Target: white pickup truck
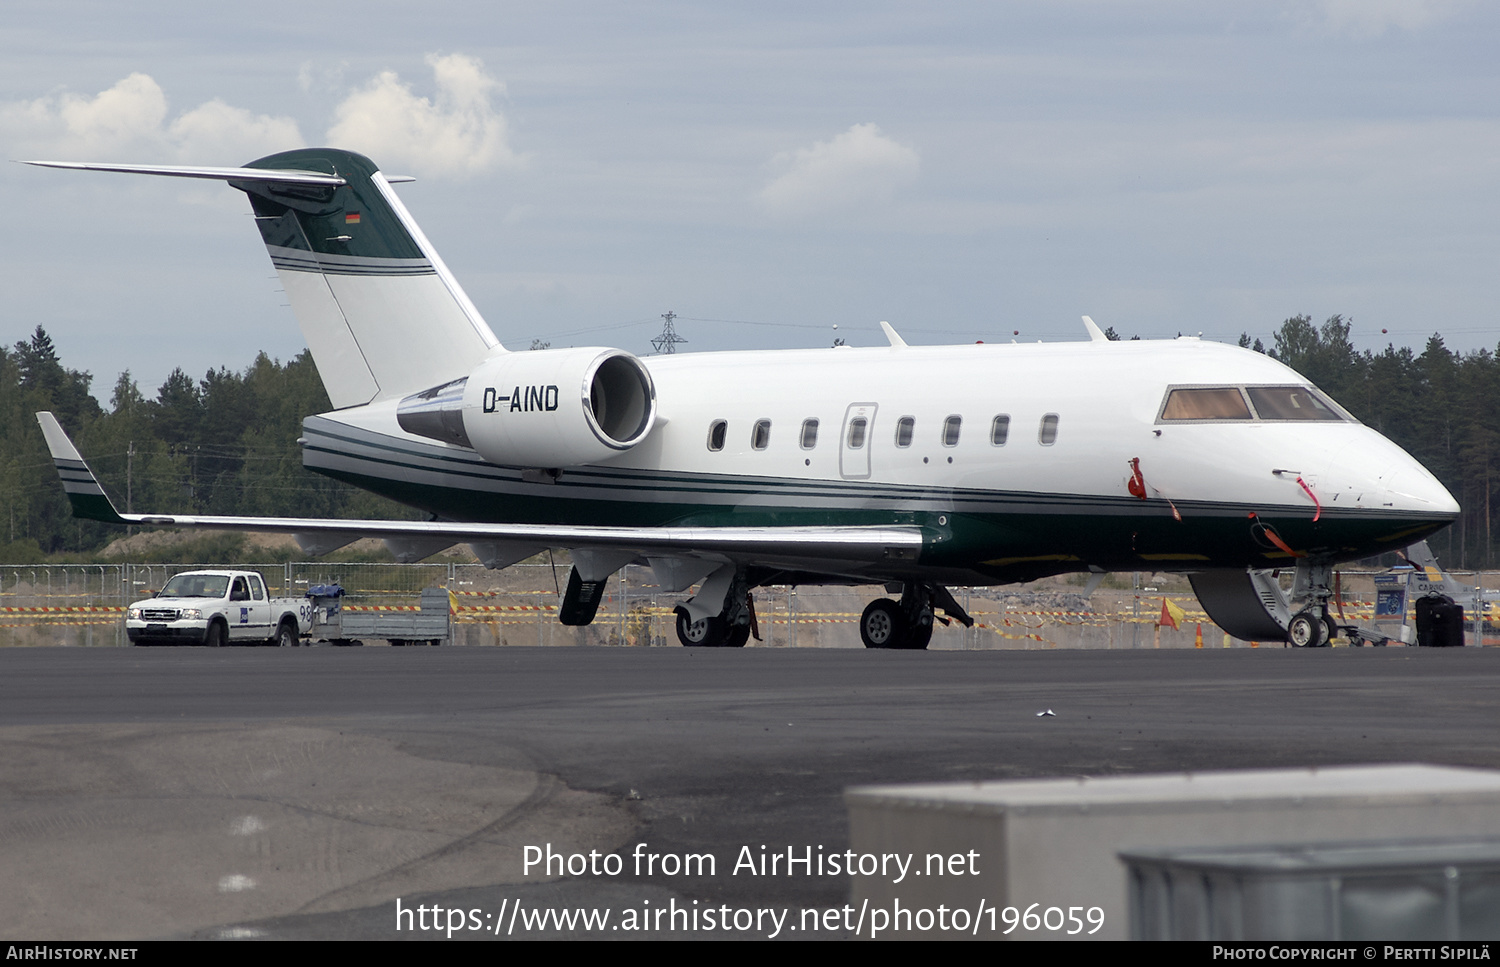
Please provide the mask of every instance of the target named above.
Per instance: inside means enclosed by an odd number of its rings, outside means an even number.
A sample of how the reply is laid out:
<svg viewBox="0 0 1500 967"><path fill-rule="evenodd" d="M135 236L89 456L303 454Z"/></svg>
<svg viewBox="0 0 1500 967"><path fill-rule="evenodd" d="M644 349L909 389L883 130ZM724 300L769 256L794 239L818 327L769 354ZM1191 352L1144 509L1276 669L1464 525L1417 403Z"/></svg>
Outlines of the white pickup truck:
<svg viewBox="0 0 1500 967"><path fill-rule="evenodd" d="M126 631L132 644L184 644L216 647L228 644L264 644L292 646L311 630L312 604L305 598L273 598L268 595L262 574L253 571L215 570L175 574L154 597L131 604L127 610Z"/></svg>

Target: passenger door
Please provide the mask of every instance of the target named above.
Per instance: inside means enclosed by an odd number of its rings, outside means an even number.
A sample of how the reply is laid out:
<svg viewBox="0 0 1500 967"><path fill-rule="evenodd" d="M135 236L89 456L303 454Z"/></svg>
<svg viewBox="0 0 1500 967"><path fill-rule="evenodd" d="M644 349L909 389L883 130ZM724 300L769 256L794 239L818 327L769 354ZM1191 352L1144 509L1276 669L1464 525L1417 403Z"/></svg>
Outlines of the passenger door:
<svg viewBox="0 0 1500 967"><path fill-rule="evenodd" d="M847 408L840 439L840 473L846 479L867 479L871 474L870 448L877 403L854 403Z"/></svg>

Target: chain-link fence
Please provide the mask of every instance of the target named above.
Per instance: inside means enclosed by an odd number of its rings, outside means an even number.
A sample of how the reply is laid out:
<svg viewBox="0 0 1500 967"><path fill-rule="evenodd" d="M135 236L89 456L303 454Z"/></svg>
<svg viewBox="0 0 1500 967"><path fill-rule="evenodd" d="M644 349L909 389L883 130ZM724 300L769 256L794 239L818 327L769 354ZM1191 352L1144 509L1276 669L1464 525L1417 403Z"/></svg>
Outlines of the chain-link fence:
<svg viewBox="0 0 1500 967"><path fill-rule="evenodd" d="M464 563L396 564L295 562L258 567L273 595L301 596L311 585L336 583L345 588L347 609L415 609L422 589L442 586L451 592L453 643L465 645L552 645L677 646L673 609L686 595L660 590L649 568L628 566L612 578L593 624L579 628L561 626L556 616L568 565L520 564L499 572ZM1083 586L1065 578L999 588L952 589L956 600L976 619L973 628L937 625L930 647L936 649L1154 648L1249 647L1253 644L1231 639L1210 622L1182 577L1142 575L1128 588L1104 586L1085 597ZM124 646L124 607L162 587L173 574L214 565L0 565L0 645ZM879 587L776 587L757 588L754 595L759 647L861 647L857 621L866 603L886 593ZM1368 624L1373 616L1374 589L1372 572L1343 571L1340 601L1347 621ZM1469 643L1500 644L1500 630L1480 618L1473 601L1459 601L1467 609ZM1457 581L1494 588L1500 573L1454 573Z"/></svg>

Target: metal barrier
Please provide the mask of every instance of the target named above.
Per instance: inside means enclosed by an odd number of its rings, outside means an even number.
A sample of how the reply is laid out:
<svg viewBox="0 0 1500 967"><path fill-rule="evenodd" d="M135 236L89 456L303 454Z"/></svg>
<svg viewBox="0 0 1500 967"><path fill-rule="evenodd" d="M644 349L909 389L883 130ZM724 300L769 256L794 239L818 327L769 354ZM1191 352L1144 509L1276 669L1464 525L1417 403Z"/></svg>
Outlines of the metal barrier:
<svg viewBox="0 0 1500 967"><path fill-rule="evenodd" d="M686 596L661 590L648 567L627 566L612 579L594 624L581 628L563 627L556 620L560 589L567 583L568 564L519 564L499 572L458 562L417 564L313 562L242 566L262 573L272 594L299 596L314 584L338 583L346 589L347 608L415 608L423 588L446 587L451 593L455 645L552 645L677 646L672 608ZM1227 638L1199 609L1190 590L1147 585L1130 589L1101 587L1086 599L1080 586L1057 579L1027 585L952 590L957 600L976 620L974 628L938 625L930 647L940 649L1153 648L1246 647L1252 644ZM221 567L213 564L112 564L104 565L0 565L0 645L124 646L123 609L184 570ZM885 593L878 587L777 587L754 591L760 641L750 644L771 647L861 647L857 621L866 603ZM1350 587L1371 573L1344 571L1344 611L1349 620L1370 621L1374 594ZM1176 629L1158 624L1164 598L1183 612ZM1453 575L1460 580L1494 586L1500 574ZM1475 619L1468 628L1483 626L1486 644L1500 643L1496 628Z"/></svg>

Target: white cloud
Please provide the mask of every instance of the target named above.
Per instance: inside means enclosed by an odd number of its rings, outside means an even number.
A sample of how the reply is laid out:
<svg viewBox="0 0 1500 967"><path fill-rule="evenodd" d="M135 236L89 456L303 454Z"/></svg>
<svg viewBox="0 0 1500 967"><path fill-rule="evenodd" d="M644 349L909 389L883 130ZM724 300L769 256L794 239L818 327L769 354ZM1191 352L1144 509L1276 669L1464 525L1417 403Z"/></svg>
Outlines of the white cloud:
<svg viewBox="0 0 1500 967"><path fill-rule="evenodd" d="M178 145L181 152L194 158L225 157L247 161L273 151L288 150L305 144L295 122L291 118L257 115L215 99L181 115L170 123L167 130L169 139Z"/></svg>
<svg viewBox="0 0 1500 967"><path fill-rule="evenodd" d="M1387 29L1417 30L1450 17L1467 0L1315 0L1316 7L1321 11L1325 23L1333 32L1361 37L1381 36Z"/></svg>
<svg viewBox="0 0 1500 967"><path fill-rule="evenodd" d="M389 171L404 165L419 174L468 176L497 166L517 164L520 159L507 142L507 120L491 104L492 95L504 96L504 84L486 73L479 60L459 54L445 56L429 55L425 61L433 69L436 98L419 97L392 71L381 72L363 88L349 95L335 110L336 122L327 133L327 143L365 153Z"/></svg>
<svg viewBox="0 0 1500 967"><path fill-rule="evenodd" d="M786 170L761 190L759 197L765 206L777 214L794 215L843 209L889 199L897 187L914 179L918 173L919 157L916 151L883 135L874 123L856 124L827 141L816 142L811 147L777 155L771 165Z"/></svg>
<svg viewBox="0 0 1500 967"><path fill-rule="evenodd" d="M0 135L18 147L20 153L76 160L126 161L136 159L148 162L180 161L193 163L236 164L272 152L304 145L296 123L290 118L256 114L214 99L168 121L168 99L159 84L146 73L134 73L93 97L68 92L35 100L0 103Z"/></svg>

